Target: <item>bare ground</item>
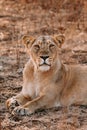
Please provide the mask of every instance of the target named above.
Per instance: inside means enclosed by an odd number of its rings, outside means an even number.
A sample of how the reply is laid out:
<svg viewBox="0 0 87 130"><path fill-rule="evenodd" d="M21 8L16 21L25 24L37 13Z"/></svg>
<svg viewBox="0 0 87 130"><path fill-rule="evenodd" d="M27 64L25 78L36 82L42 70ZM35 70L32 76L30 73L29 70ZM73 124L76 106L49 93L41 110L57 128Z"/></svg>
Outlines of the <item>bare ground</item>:
<svg viewBox="0 0 87 130"><path fill-rule="evenodd" d="M0 125L1 130L87 130L87 106L71 106L67 108L63 107L54 108L46 110L40 110L33 114L29 116L23 117L15 117L10 114L6 108L5 105L6 100L11 97L15 95L21 90L23 82L22 77L22 72L25 64L28 60L28 56L25 52L25 49L20 40L23 35L26 34L37 36L43 34L48 34L50 35L60 33L64 33L66 37L66 41L63 47L62 48L60 55L62 59L63 63L70 64L81 64L84 68L84 65L87 65L87 23L87 19L83 21L82 20L82 16L87 12L86 7L87 3L85 0L85 3L84 8L80 8L82 9L80 20L78 24L78 20L76 16L67 11L71 8L74 12L73 8L75 5L70 6L70 3L66 0L62 7L60 5L60 12L59 10L55 11L55 8L49 7L48 11L47 8L48 5L42 5L40 2L39 4L30 2L31 3L23 4L25 3L20 3L16 0L12 1L13 0L0 0L0 117L1 127ZM72 21L71 16L73 16L74 22ZM79 7L78 5L78 9L79 11Z"/></svg>

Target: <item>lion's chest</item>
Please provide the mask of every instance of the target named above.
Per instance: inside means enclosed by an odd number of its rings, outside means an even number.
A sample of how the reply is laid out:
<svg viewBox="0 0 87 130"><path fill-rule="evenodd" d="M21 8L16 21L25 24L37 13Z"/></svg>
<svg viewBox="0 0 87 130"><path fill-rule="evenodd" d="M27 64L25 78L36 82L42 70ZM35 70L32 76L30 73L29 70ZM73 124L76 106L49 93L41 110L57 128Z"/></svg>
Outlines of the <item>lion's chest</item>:
<svg viewBox="0 0 87 130"><path fill-rule="evenodd" d="M25 85L22 90L23 94L32 98L33 99L37 97L39 95L40 91L40 86L38 82L32 81L34 82L30 82Z"/></svg>

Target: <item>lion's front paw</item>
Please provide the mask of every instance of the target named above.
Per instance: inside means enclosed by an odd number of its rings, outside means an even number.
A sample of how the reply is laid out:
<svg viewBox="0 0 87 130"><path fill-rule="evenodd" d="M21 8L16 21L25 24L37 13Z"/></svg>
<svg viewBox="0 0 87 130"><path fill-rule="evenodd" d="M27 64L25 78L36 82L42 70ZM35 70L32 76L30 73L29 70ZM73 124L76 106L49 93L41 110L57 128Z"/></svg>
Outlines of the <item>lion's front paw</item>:
<svg viewBox="0 0 87 130"><path fill-rule="evenodd" d="M31 114L28 109L21 106L16 107L12 112L12 115L20 115L18 116L30 115Z"/></svg>
<svg viewBox="0 0 87 130"><path fill-rule="evenodd" d="M16 101L15 97L13 97L9 99L6 101L6 107L10 110L8 111L12 111L15 107L19 106L19 104L17 100Z"/></svg>

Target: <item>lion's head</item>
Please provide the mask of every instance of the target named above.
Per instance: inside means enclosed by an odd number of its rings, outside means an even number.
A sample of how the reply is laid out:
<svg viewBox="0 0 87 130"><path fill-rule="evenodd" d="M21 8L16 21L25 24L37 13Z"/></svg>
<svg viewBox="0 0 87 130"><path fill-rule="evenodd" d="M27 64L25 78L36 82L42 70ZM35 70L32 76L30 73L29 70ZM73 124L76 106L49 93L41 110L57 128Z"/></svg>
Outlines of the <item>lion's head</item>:
<svg viewBox="0 0 87 130"><path fill-rule="evenodd" d="M55 36L41 36L37 38L32 37L28 36L24 36L23 38L23 42L26 46L31 59L35 67L41 71L47 71L49 70L58 63L58 55L59 49L63 43L65 38L64 37L63 35L57 35Z"/></svg>

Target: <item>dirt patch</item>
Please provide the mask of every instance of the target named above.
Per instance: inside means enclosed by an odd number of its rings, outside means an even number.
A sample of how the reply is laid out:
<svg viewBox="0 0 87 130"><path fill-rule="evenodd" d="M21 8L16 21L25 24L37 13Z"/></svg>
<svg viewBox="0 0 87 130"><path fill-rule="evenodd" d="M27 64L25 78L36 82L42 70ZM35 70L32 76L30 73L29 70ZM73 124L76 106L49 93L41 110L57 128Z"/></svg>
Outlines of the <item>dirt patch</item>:
<svg viewBox="0 0 87 130"><path fill-rule="evenodd" d="M85 4L80 2L80 6L78 6L77 10L74 10L78 3L78 2L71 4L68 0L64 0L64 1L59 3L60 8L59 9L55 9L55 2L53 6L51 4L48 9L47 7L50 3L49 2L46 4L42 4L40 1L36 2L32 2L26 1L29 3L20 3L19 1L15 0L14 1L10 0L0 0L0 114L1 130L55 130L86 130L87 128L87 106L71 106L67 108L62 107L54 108L46 110L40 110L32 115L24 117L14 117L9 114L5 106L5 101L9 98L15 95L21 90L23 81L22 76L23 69L25 64L28 60L29 58L25 51L25 49L23 45L22 46L21 37L25 34L27 34L36 36L44 34L49 35L58 34L56 33L61 33L65 34L66 38L66 42L62 48L60 55L62 59L63 63L70 64L76 64L87 65L87 18L85 14L86 14L87 10L86 6L87 4L86 0L84 0ZM70 9L72 9L72 14L70 13ZM74 22L71 18L75 18ZM80 13L78 15L78 13L80 9ZM83 17L84 15L84 21L83 19L82 15ZM78 17L76 16L79 15Z"/></svg>

